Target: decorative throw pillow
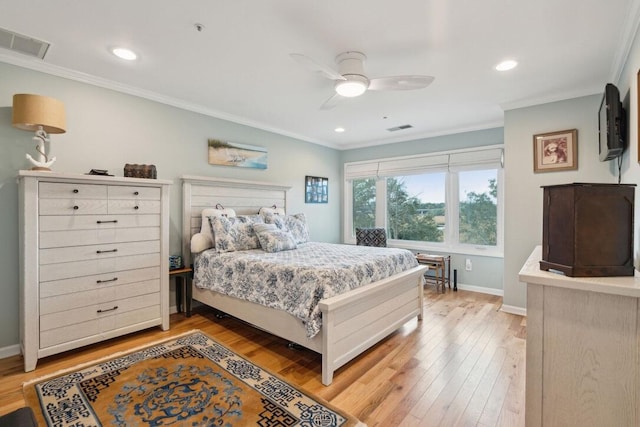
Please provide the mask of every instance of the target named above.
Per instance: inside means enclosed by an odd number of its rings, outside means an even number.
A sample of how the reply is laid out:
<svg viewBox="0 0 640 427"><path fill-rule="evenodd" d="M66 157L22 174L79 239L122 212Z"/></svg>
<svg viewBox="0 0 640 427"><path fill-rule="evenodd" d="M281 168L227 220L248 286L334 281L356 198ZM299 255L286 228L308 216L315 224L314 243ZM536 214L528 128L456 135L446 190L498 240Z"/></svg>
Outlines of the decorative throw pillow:
<svg viewBox="0 0 640 427"><path fill-rule="evenodd" d="M288 250L296 249L297 246L292 236L288 231L279 229L275 224L257 224L253 227L259 239L260 245L265 252L271 253Z"/></svg>
<svg viewBox="0 0 640 427"><path fill-rule="evenodd" d="M297 244L306 243L309 239L309 232L304 213L298 213L300 214L282 216L278 215L267 215L265 218L265 223L275 225L281 230L290 232Z"/></svg>
<svg viewBox="0 0 640 427"><path fill-rule="evenodd" d="M288 231L284 216L272 214L268 214L264 216L264 222L267 224L271 224L275 225L278 229Z"/></svg>
<svg viewBox="0 0 640 427"><path fill-rule="evenodd" d="M285 216L285 222L288 229L291 233L293 237L297 244L306 243L309 239L309 231L304 213L300 213L298 214Z"/></svg>
<svg viewBox="0 0 640 427"><path fill-rule="evenodd" d="M245 217L250 223L255 224L260 224L264 223L264 217L258 214L254 214L252 215L237 215L236 218Z"/></svg>
<svg viewBox="0 0 640 427"><path fill-rule="evenodd" d="M229 217L235 217L236 215L234 210L229 208L225 209L215 208L207 208L202 210L201 215L201 228L200 232L193 235L191 239L191 253L199 253L214 246L214 238L210 223L209 217L216 217L220 216Z"/></svg>
<svg viewBox="0 0 640 427"><path fill-rule="evenodd" d="M260 243L253 228L253 222L248 216L229 217L209 217L213 233L217 252L228 252L244 250L255 249L260 247Z"/></svg>

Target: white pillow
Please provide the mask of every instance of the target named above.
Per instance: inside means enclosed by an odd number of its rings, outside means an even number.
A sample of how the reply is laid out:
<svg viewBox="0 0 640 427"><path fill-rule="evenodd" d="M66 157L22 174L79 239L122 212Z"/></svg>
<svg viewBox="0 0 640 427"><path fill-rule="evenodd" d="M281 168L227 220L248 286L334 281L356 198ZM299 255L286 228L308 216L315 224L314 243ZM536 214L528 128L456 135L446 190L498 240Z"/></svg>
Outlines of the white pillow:
<svg viewBox="0 0 640 427"><path fill-rule="evenodd" d="M260 208L259 213L261 216L265 217L269 215L279 215L284 216L285 214L285 210L284 208L280 208L274 207L275 205L271 207L264 207Z"/></svg>
<svg viewBox="0 0 640 427"><path fill-rule="evenodd" d="M200 233L197 233L192 236L191 241L191 253L198 253L203 251L212 247L207 237Z"/></svg>
<svg viewBox="0 0 640 427"><path fill-rule="evenodd" d="M191 253L197 253L213 247L215 242L212 230L209 221L209 217L235 217L236 215L234 210L230 208L218 209L220 208L207 208L202 210L201 215L201 228L200 232L193 235L191 239Z"/></svg>

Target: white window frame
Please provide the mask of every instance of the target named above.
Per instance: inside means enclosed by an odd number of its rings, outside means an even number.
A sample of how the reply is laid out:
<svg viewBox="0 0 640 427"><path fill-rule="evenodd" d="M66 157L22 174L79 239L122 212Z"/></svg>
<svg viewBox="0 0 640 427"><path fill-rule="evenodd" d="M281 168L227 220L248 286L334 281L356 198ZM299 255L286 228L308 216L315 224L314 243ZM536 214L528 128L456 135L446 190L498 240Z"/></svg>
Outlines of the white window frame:
<svg viewBox="0 0 640 427"><path fill-rule="evenodd" d="M387 165L409 165L411 174L420 174L446 170L445 188L445 214L447 226L445 230L444 242L423 242L388 239L389 246L421 251L443 252L496 257L504 257L504 174L502 154L503 145L493 145L484 147L393 158L378 159L369 161L344 163L344 220L343 239L345 243L356 244L353 230L353 190L352 179L377 177L376 186L376 227L386 227L387 220L386 193L386 176L402 176L402 169L396 169ZM497 169L497 241L495 246L464 244L458 242L459 218L459 172L471 170ZM494 157L498 154L495 150L499 150L500 158L498 162L488 163L474 163L473 158ZM452 154L458 159L466 159L470 161L456 164L448 161L443 170L442 158L451 158ZM380 171L386 167L393 172L380 176ZM426 165L421 169L421 164Z"/></svg>

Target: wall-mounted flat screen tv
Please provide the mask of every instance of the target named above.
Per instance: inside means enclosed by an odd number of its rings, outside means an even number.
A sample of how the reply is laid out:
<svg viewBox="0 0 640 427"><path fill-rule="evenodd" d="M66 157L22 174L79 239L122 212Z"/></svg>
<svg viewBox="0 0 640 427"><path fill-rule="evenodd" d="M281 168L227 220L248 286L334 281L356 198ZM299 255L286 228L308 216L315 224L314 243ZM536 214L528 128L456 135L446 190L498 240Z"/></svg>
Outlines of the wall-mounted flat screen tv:
<svg viewBox="0 0 640 427"><path fill-rule="evenodd" d="M608 83L605 88L598 115L599 131L599 157L600 161L607 161L619 157L623 153L625 146L625 113L620 100L619 91L615 85Z"/></svg>

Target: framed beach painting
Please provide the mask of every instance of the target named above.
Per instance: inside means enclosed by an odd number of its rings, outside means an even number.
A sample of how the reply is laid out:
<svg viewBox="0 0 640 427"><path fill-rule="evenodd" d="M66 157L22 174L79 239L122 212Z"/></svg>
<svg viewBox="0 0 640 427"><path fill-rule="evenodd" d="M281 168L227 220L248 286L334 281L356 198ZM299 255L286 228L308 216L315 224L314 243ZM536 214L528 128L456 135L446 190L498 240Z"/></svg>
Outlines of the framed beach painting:
<svg viewBox="0 0 640 427"><path fill-rule="evenodd" d="M262 147L232 142L223 141L215 139L208 139L208 163L213 165L241 167L263 169L267 169L267 150Z"/></svg>

